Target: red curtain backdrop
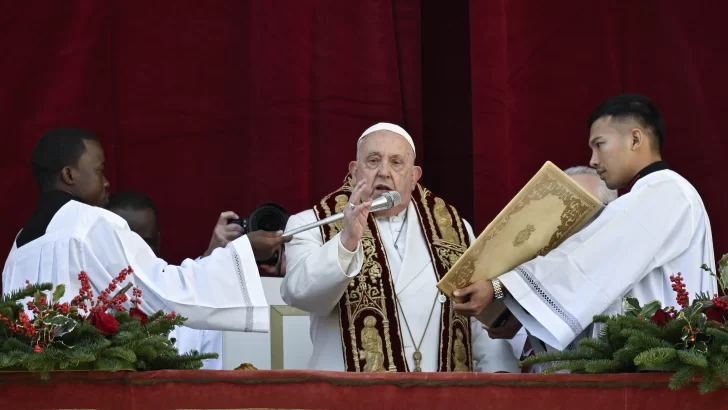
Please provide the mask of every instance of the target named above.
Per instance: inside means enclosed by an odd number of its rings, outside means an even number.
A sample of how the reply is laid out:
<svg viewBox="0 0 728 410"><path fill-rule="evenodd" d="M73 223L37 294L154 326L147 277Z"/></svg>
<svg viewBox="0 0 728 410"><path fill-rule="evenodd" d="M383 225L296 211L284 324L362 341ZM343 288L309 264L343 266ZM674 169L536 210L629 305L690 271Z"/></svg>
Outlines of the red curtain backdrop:
<svg viewBox="0 0 728 410"><path fill-rule="evenodd" d="M530 0L486 1L472 0L470 4L470 31L472 75L473 145L473 200L479 229L495 216L546 161L550 160L563 169L575 165L587 165L590 157L586 120L590 112L607 97L623 93L637 93L649 96L655 101L665 118L666 128L664 159L695 186L705 202L712 223L716 254L728 253L728 228L725 160L728 148L724 140L728 127L723 119L728 91L728 58L725 52L724 17L728 7L721 1L686 2L658 0L637 1L621 0L562 0L545 2Z"/></svg>
<svg viewBox="0 0 728 410"><path fill-rule="evenodd" d="M588 163L586 116L601 100L622 92L640 92L655 99L667 119L665 159L699 189L711 216L717 253L728 252L728 224L722 192L727 148L721 138L728 130L722 119L728 87L722 1L613 1L455 0L448 2L421 2L416 0L194 1L45 1L3 2L0 6L0 120L4 127L0 185L0 254L4 255L36 202L37 190L28 166L31 149L43 133L56 126L86 127L98 134L105 148L112 191L138 188L156 200L161 214L162 256L174 263L203 253L219 212L232 209L244 217L262 202L276 201L292 213L306 209L341 182L355 153L355 141L365 128L380 120L400 123L414 136L425 185L457 206L479 232L547 159L564 168Z"/></svg>

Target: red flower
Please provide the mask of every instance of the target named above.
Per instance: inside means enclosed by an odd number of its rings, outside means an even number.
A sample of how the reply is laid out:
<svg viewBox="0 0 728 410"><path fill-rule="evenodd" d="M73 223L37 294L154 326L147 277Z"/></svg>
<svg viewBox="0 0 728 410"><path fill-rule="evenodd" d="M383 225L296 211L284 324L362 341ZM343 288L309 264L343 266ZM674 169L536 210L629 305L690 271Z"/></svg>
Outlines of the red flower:
<svg viewBox="0 0 728 410"><path fill-rule="evenodd" d="M36 345L34 350L37 354L38 353L42 351L42 347L40 345Z"/></svg>
<svg viewBox="0 0 728 410"><path fill-rule="evenodd" d="M92 325L98 329L101 333L107 336L111 336L117 333L119 325L118 321L111 315L101 311L94 311L92 315L91 321Z"/></svg>
<svg viewBox="0 0 728 410"><path fill-rule="evenodd" d="M721 323L723 322L723 318L726 312L719 308L713 307L707 308L704 312L708 320L715 321Z"/></svg>
<svg viewBox="0 0 728 410"><path fill-rule="evenodd" d="M142 312L138 307L135 307L130 310L130 315L132 318L136 318L140 319L142 325L148 324L147 323L147 315Z"/></svg>
<svg viewBox="0 0 728 410"><path fill-rule="evenodd" d="M671 318L663 309L658 309L652 317L651 320L655 323L661 326L663 326L667 324Z"/></svg>

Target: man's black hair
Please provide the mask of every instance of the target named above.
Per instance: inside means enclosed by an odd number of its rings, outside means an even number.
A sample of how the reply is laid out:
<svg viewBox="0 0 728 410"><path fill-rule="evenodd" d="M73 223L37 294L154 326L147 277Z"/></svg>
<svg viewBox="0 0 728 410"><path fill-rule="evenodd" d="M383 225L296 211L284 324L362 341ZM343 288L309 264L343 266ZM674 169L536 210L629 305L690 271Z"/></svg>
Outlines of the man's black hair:
<svg viewBox="0 0 728 410"><path fill-rule="evenodd" d="M626 94L613 97L601 104L590 116L587 123L587 127L591 127L598 119L605 117L610 117L617 121L630 119L636 122L655 138L657 142L657 149L661 154L664 143L664 130L665 126L662 116L653 102L648 98L640 95L630 94Z"/></svg>
<svg viewBox="0 0 728 410"><path fill-rule="evenodd" d="M84 144L84 140L98 141L97 137L89 131L73 128L56 128L42 136L31 154L31 169L41 192L47 192L53 190L61 172L64 167L77 165L80 158L86 149Z"/></svg>
<svg viewBox="0 0 728 410"><path fill-rule="evenodd" d="M158 224L159 222L159 218L157 208L155 204L149 196L139 191L129 190L127 191L121 191L110 196L107 210L120 209L141 211L147 209L152 209Z"/></svg>

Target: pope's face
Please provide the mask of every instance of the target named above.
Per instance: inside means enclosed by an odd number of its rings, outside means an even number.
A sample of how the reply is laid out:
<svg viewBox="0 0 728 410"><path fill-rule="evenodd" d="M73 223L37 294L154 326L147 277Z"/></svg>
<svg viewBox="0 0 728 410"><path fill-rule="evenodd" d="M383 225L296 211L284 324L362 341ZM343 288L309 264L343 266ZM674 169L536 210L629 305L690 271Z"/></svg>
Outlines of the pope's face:
<svg viewBox="0 0 728 410"><path fill-rule="evenodd" d="M414 165L414 153L408 141L403 137L393 132L385 130L380 130L366 136L359 147L357 161L350 163L349 169L355 184L363 178L372 190L372 200L389 191L397 191L401 197L400 205L390 210L378 212L378 215L393 215L397 214L406 208L411 198L411 194L421 176L421 168Z"/></svg>

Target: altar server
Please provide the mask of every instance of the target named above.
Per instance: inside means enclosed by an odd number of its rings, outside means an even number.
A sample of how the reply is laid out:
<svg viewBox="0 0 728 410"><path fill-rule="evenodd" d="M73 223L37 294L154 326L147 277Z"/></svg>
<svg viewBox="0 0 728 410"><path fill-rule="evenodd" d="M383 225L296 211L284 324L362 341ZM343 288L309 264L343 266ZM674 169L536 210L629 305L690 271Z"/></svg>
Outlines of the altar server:
<svg viewBox="0 0 728 410"><path fill-rule="evenodd" d="M139 235L148 244L155 254L159 254L160 239L159 222L159 215L156 205L148 195L138 191L124 191L111 195L107 209L124 218L131 230ZM170 332L169 337L176 339L175 346L181 352L197 351L201 353L218 353L218 359L204 359L202 369L209 370L222 370L223 333L221 331L202 329L193 329L185 325L176 327ZM224 246L221 242L230 243L226 238L218 236L218 231L222 231L223 235L241 236L237 229L227 229L241 226L234 224L227 225L227 219L239 218L233 212L225 212L220 215L218 223L215 227L210 247L205 254L207 255L217 248Z"/></svg>
<svg viewBox="0 0 728 410"><path fill-rule="evenodd" d="M691 184L662 161L661 155L664 138L664 123L661 115L651 100L638 95L622 95L608 100L595 110L588 122L590 128L589 145L592 150L591 165L611 189L625 189L626 193L608 205L596 220L546 255L527 262L491 281L479 281L455 294L470 296L470 301L455 307L460 313L476 315L496 298L504 298L509 309L532 335L557 349L563 349L591 323L594 314L621 314L623 296L633 296L643 303L658 299L665 306L675 305L675 296L669 276L682 273L687 290L692 294L700 292L717 293L716 279L699 268L703 263L715 270L713 246L709 219L700 196Z"/></svg>
<svg viewBox="0 0 728 410"><path fill-rule="evenodd" d="M43 136L32 153L31 166L41 192L36 209L17 237L3 269L3 291L8 292L25 286L26 279L32 283L49 282L66 285L64 301L70 301L80 288L79 273L85 271L97 296L123 269L131 265L135 273L128 278L143 292L141 308L147 315L159 310L174 311L189 319L185 324L191 328L264 332L268 330L268 309L255 261L268 259L285 240L280 234L256 232L243 236L200 260L186 260L179 266L170 265L156 257L149 245L138 235L131 231L123 218L102 208L108 200L108 182L104 174L105 159L103 149L95 136L87 131L76 129L56 129Z"/></svg>
<svg viewBox="0 0 728 410"><path fill-rule="evenodd" d="M349 163L349 174L343 186L325 197L311 209L289 217L287 231L343 211L344 220L296 235L286 248L288 272L281 286L281 294L284 302L310 313L313 352L309 365L311 369L360 372L407 371L519 371L508 342L491 340L478 323L454 312L450 301L437 291L436 284L474 239L471 227L460 216L458 211L418 183L423 170L414 165L415 149L411 136L395 124L381 123L368 128L358 140L356 161ZM370 201L389 191L398 191L402 203L390 210L369 214Z"/></svg>

